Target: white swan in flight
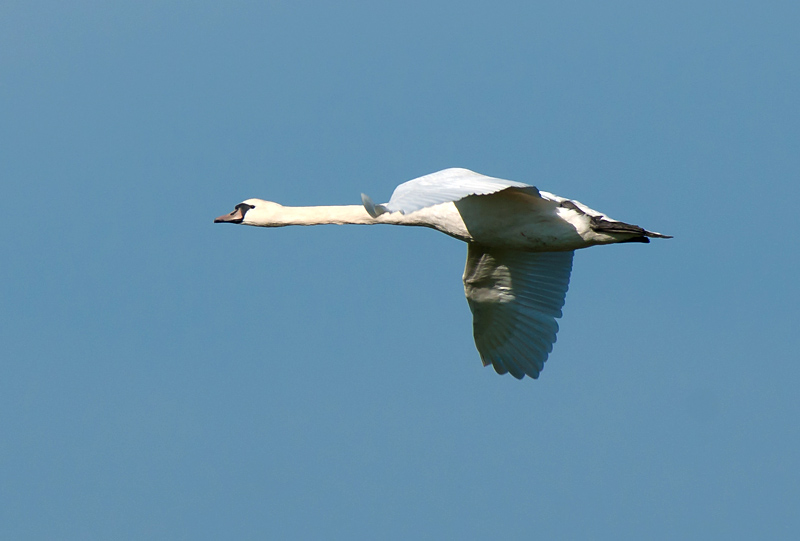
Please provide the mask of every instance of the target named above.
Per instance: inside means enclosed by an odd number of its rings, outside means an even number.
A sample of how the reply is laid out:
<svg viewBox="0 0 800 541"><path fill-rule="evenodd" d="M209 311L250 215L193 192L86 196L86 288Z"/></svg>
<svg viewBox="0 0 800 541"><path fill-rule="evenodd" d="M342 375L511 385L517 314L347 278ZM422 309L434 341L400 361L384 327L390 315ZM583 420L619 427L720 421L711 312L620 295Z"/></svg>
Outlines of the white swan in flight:
<svg viewBox="0 0 800 541"><path fill-rule="evenodd" d="M466 169L450 168L399 184L388 203L375 205L368 196L362 194L363 205L300 207L288 207L259 199L249 199L237 205L232 213L217 217L213 222L268 227L329 224L386 224L429 227L468 243L468 255L463 279L466 297L473 315L474 339L484 366L491 364L499 374L509 373L520 380L526 375L536 379L542 370L555 341L570 276L574 250L596 245L627 242L649 242L649 238L672 238L615 220L578 202L541 191L528 184L485 176Z"/></svg>

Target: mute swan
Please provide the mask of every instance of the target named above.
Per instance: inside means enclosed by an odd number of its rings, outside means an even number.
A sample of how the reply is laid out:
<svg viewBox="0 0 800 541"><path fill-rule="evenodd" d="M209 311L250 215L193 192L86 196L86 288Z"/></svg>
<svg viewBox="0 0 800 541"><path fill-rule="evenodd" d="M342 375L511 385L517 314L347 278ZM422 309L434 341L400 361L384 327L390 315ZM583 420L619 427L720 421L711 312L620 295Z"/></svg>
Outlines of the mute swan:
<svg viewBox="0 0 800 541"><path fill-rule="evenodd" d="M386 224L429 227L468 243L468 253L463 279L466 297L473 315L474 340L484 366L491 364L499 374L509 373L518 379L528 376L537 378L553 348L571 273L574 250L595 245L628 242L649 242L649 237L666 238L670 237L615 220L578 202L541 191L528 184L485 176L466 169L450 168L409 181L397 186L388 204L376 204L362 193L362 206L285 207L276 203L257 199L249 199L237 205L232 213L215 218L214 222L267 227L328 224Z"/></svg>

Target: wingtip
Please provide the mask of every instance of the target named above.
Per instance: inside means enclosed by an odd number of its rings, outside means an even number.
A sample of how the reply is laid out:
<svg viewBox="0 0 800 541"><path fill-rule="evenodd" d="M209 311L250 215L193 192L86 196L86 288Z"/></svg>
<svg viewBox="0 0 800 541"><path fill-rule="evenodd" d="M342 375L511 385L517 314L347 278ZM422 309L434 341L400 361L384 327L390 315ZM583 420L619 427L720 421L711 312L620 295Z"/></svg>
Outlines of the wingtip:
<svg viewBox="0 0 800 541"><path fill-rule="evenodd" d="M361 195L362 203L365 209L370 215L372 218L376 218L382 214L386 213L388 211L384 205L377 204L379 205L374 204L374 203L370 197L363 193Z"/></svg>
<svg viewBox="0 0 800 541"><path fill-rule="evenodd" d="M373 202L369 196L363 193L362 192L361 197L362 203L365 209L369 214L373 218L377 218L378 213Z"/></svg>

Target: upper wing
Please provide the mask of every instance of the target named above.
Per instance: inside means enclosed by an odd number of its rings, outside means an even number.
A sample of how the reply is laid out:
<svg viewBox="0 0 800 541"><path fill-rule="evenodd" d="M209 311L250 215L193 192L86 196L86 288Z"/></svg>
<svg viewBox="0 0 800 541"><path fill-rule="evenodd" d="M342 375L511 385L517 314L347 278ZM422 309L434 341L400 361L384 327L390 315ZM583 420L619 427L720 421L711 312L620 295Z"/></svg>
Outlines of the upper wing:
<svg viewBox="0 0 800 541"><path fill-rule="evenodd" d="M374 217L386 212L393 212L410 213L420 209L442 203L456 201L471 195L485 195L497 192L510 187L529 188L538 195L536 188L524 183L485 176L466 169L456 168L450 168L405 182L397 187L388 203L376 206L366 195L362 194L362 200L367 211Z"/></svg>
<svg viewBox="0 0 800 541"><path fill-rule="evenodd" d="M484 365L491 363L499 374L510 373L519 380L526 375L537 378L553 347L558 329L556 318L561 318L571 271L574 252L528 252L494 249L470 244L464 276L465 293L473 315L474 339Z"/></svg>

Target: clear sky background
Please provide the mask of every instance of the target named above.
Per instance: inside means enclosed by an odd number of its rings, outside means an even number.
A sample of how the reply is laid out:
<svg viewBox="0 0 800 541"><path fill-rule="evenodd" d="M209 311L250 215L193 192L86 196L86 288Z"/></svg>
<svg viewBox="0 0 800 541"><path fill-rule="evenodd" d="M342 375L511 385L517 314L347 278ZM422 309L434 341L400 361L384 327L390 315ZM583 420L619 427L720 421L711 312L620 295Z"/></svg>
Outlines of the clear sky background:
<svg viewBox="0 0 800 541"><path fill-rule="evenodd" d="M800 534L800 311L797 201L800 196L800 5L796 2L469 1L337 2L42 2L27 0L0 3L0 162L3 262L0 266L0 537L7 539L243 539L290 538L393 539L786 539ZM386 227L250 228L211 224L244 198L258 197L292 205L357 204L362 191L383 202L400 182L454 165L529 183L675 239L578 251L558 342L539 380L517 380L482 367L471 337L471 316L461 288L466 246L435 231Z"/></svg>

